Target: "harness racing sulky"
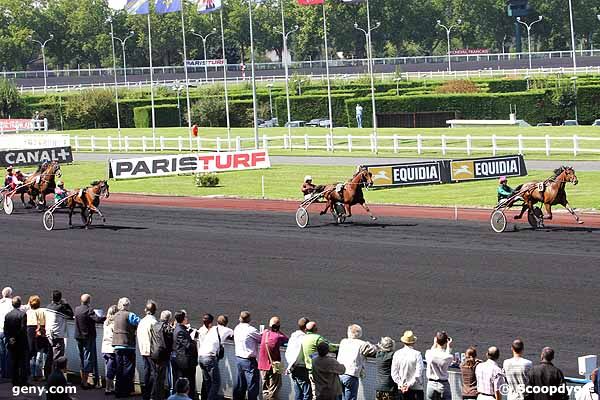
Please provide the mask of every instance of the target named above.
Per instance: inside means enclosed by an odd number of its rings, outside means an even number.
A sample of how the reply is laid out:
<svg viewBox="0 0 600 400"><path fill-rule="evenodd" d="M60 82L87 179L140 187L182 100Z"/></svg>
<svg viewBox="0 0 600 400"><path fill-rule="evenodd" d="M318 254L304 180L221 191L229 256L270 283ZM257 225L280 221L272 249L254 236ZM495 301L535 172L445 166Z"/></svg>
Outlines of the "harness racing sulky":
<svg viewBox="0 0 600 400"><path fill-rule="evenodd" d="M6 214L11 215L14 210L14 204L12 200L13 195L20 194L23 206L27 208L24 199L24 194L27 193L29 197L29 205L43 211L46 207L46 196L54 193L56 186L56 178L63 176L58 162L53 161L47 162L39 166L37 170L29 176L21 183L15 187L7 186L2 189L0 202L3 201L3 208ZM39 202L36 204L35 200Z"/></svg>

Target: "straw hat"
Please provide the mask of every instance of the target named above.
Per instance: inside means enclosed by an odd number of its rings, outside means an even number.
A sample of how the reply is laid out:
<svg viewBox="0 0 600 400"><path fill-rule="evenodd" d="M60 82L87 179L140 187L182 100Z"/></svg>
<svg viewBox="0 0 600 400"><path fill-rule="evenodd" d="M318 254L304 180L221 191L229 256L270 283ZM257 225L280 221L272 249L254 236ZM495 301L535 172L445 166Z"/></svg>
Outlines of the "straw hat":
<svg viewBox="0 0 600 400"><path fill-rule="evenodd" d="M402 343L410 345L414 344L417 340L417 338L411 330L406 330L400 340Z"/></svg>

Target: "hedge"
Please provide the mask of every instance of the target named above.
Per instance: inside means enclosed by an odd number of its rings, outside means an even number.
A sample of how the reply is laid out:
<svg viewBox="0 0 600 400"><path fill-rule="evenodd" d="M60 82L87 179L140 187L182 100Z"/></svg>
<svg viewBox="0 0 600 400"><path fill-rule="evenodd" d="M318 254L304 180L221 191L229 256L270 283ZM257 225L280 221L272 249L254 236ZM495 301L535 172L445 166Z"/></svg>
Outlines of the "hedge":
<svg viewBox="0 0 600 400"><path fill-rule="evenodd" d="M179 117L179 111L176 105L159 105L155 107L155 127L175 127L180 125ZM137 128L148 128L152 126L152 106L144 106L142 107L136 107L133 109L135 126ZM183 122L183 117L185 110L182 105L181 112Z"/></svg>
<svg viewBox="0 0 600 400"><path fill-rule="evenodd" d="M527 81L519 79L505 79L503 80L492 80L488 81L488 87L490 93L500 93L519 92L523 92L527 90Z"/></svg>

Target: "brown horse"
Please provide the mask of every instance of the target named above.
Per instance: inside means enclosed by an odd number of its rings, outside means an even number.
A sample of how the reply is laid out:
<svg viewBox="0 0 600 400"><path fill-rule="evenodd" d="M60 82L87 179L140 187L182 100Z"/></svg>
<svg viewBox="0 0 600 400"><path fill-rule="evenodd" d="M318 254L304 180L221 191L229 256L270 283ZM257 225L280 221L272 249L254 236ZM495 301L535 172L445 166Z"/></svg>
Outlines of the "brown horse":
<svg viewBox="0 0 600 400"><path fill-rule="evenodd" d="M562 166L554 171L554 175L543 182L531 182L518 186L514 191L522 198L524 203L520 214L513 218L520 219L526 210L533 212L533 207L536 203L540 202L544 204L546 212L542 219L552 220L552 215L551 206L559 204L566 208L574 217L577 223L582 224L583 222L570 206L566 194L565 188L567 181L577 185L578 179L573 168L569 166Z"/></svg>
<svg viewBox="0 0 600 400"><path fill-rule="evenodd" d="M30 198L30 204L35 207L34 199L39 198L39 204L44 210L46 207L46 195L53 194L56 187L56 178L63 176L59 164L56 160L51 162L46 162L39 166L36 172L35 172L26 179L24 183L28 188L27 192Z"/></svg>
<svg viewBox="0 0 600 400"><path fill-rule="evenodd" d="M87 187L82 189L75 189L68 195L68 199L66 200L69 211L69 227L72 227L72 217L75 207L79 207L81 210L81 217L85 228L87 230L92 221L92 216L95 212L103 218L103 222L106 222L105 218L99 208L100 201L100 197L104 196L106 199L110 196L108 183L104 180L91 182L91 187Z"/></svg>
<svg viewBox="0 0 600 400"><path fill-rule="evenodd" d="M357 204L361 205L367 212L373 220L377 219L371 212L365 201L362 189L363 187L367 188L373 186L372 174L366 167L359 167L358 171L355 173L350 181L345 183L341 196L339 192L336 189L336 185L326 185L323 190L323 196L326 201L326 208L319 214L323 215L328 212L328 210L333 209L335 203L342 203L346 211L346 217L352 217L351 207Z"/></svg>

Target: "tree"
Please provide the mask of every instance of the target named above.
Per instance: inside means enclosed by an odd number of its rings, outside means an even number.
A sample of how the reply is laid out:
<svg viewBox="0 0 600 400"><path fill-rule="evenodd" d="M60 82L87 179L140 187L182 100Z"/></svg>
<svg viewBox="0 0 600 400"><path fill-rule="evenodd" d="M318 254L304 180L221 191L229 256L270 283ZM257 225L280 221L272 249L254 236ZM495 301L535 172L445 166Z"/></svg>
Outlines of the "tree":
<svg viewBox="0 0 600 400"><path fill-rule="evenodd" d="M0 117L5 118L9 118L12 112L16 111L20 104L20 96L18 91L14 82L4 78L5 79L0 79Z"/></svg>

